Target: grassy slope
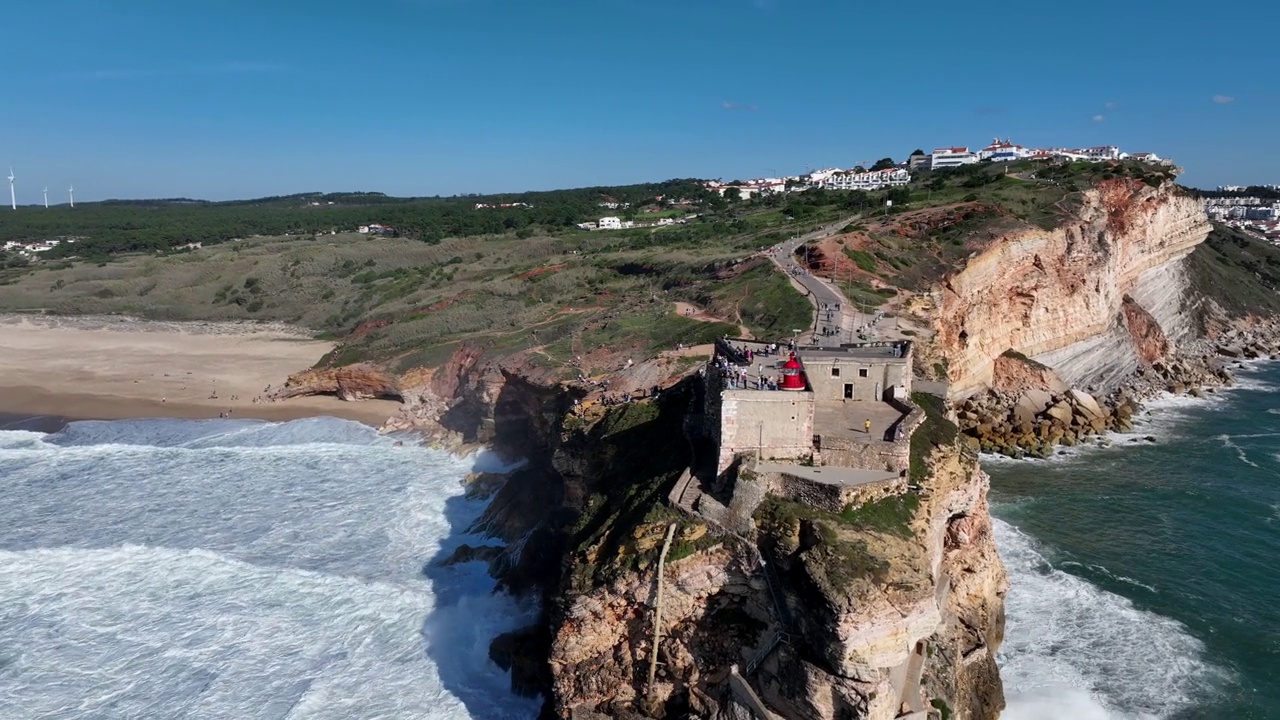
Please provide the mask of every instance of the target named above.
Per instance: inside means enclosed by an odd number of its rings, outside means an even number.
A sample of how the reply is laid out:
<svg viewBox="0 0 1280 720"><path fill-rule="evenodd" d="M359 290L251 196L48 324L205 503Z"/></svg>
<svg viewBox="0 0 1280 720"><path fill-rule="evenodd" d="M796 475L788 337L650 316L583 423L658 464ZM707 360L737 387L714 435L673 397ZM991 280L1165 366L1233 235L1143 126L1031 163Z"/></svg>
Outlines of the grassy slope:
<svg viewBox="0 0 1280 720"><path fill-rule="evenodd" d="M755 247L760 229L783 220L776 212L750 212L685 227L611 233L568 232L555 236L521 238L513 234L447 240L435 245L407 239L372 239L355 234L256 238L167 255L125 254L100 262L38 262L29 267L0 271L0 310L42 310L65 314L121 313L151 318L185 320L283 320L344 341L331 360L339 365L366 359L388 362L398 369L441 362L464 340L506 355L535 346L541 350L530 359L565 374L573 356L602 347L643 357L678 344L701 344L723 334L737 335L738 306L743 324L768 335L774 326L807 327L810 305L780 274L745 259L744 247ZM676 299L732 310L733 324L699 322L674 314Z"/></svg>
<svg viewBox="0 0 1280 720"><path fill-rule="evenodd" d="M812 192L735 206L685 226L602 233L567 231L521 238L516 233L449 239L434 245L407 239L370 239L355 234L256 238L167 255L114 255L106 262L39 262L29 268L0 270L0 310L47 310L60 313L123 313L162 319L283 320L344 341L330 361L341 364L370 359L402 368L439 363L463 341L480 344L501 355L537 347L529 361L570 374L569 360L599 347L646 355L679 343L696 344L744 326L760 338L781 338L811 323L811 306L768 261L748 259L749 252L858 209L875 210L853 223L868 235L870 246L847 250L864 274L848 279L851 297L868 306L880 304L890 293L870 289L869 275L901 288L923 289L944 275L996 229L1054 221L1077 186L1108 174L1146 172L1140 168L1091 166L1050 168L1023 163L922 174L910 187L872 193ZM673 315L671 302L690 300L730 323L700 323ZM891 213L882 213L888 198L895 199Z"/></svg>
<svg viewBox="0 0 1280 720"><path fill-rule="evenodd" d="M1269 314L1280 313L1280 249L1262 240L1222 225L1215 225L1207 240L1195 249L1187 261L1192 283L1197 292L1216 301L1228 314L1237 317L1252 314Z"/></svg>

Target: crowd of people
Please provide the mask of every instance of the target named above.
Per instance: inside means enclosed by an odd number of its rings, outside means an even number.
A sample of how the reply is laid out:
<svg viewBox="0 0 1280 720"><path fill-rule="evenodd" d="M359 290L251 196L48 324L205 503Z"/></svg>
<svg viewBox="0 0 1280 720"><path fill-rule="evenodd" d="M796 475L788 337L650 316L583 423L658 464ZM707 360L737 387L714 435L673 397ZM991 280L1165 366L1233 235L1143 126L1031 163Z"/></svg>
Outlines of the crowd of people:
<svg viewBox="0 0 1280 720"><path fill-rule="evenodd" d="M794 341L784 343L770 342L759 348L753 348L743 344L733 345L726 335L716 345L716 351L712 362L717 374L722 380L724 389L742 389L775 390L780 389L777 378L765 374L765 363L757 363L758 358L776 358L784 352L794 352L795 348Z"/></svg>

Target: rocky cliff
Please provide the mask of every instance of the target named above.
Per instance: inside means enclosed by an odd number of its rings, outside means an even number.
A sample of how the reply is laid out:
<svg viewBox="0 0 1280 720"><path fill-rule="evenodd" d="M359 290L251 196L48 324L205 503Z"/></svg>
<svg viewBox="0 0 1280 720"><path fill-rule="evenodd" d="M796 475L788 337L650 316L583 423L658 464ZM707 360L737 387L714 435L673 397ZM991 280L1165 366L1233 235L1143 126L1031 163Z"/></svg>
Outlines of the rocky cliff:
<svg viewBox="0 0 1280 720"><path fill-rule="evenodd" d="M1171 183L1154 187L1134 179L1105 180L1081 194L1075 209L1055 230L1023 229L999 237L941 283L935 292L932 323L936 333L933 357L946 366L952 398L963 398L992 386L996 358L1011 349L1050 367L1069 385L1111 391L1143 365L1160 360L1194 333L1184 260L1211 230L1200 203Z"/></svg>
<svg viewBox="0 0 1280 720"><path fill-rule="evenodd" d="M748 717L753 693L767 711L789 718L859 718L891 720L906 712L945 708L952 718L996 718L1004 703L995 656L1003 635L1003 596L1008 584L994 546L986 502L987 481L973 454L954 442L954 426L949 441L924 449L930 467L916 491L837 515L775 498L766 499L755 514L759 533L750 539L726 533L644 499L640 513L599 500L612 520L610 530L573 536L563 586L551 601L549 673L552 716L581 718ZM646 679L654 648L658 557L665 528L676 524L675 543L664 568L657 670L652 687Z"/></svg>
<svg viewBox="0 0 1280 720"><path fill-rule="evenodd" d="M1004 702L994 657L1003 633L1002 597L1007 585L991 536L986 504L987 479L953 427L935 411L914 449L916 487L911 492L838 515L776 498L766 500L755 513L757 533L735 535L670 506L668 495L695 453L683 430L689 408L700 407L696 374L666 388L657 399L583 411L569 394L460 356L406 394L406 401L448 426L435 436L492 443L532 458L498 489L478 528L509 541L501 555L464 553L460 560L486 559L505 590L539 596L545 613L541 624L496 639L490 654L511 672L516 690L546 697L545 718L750 717L751 697L762 711L790 718L897 718L905 709L960 718L995 718ZM675 525L666 560L655 677L650 685L658 567L664 534ZM430 400L432 383L454 394L448 402Z"/></svg>
<svg viewBox="0 0 1280 720"><path fill-rule="evenodd" d="M365 364L333 368L313 368L293 375L279 388L269 395L276 399L314 395L333 395L347 401L355 401L369 399L401 399L400 381L380 368Z"/></svg>

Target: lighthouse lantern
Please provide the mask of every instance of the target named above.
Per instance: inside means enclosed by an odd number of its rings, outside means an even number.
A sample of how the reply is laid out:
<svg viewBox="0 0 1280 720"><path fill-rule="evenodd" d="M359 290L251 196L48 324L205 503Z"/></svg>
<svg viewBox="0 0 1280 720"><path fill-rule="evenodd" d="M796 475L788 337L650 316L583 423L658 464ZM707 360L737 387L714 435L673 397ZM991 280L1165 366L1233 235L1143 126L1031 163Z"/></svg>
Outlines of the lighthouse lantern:
<svg viewBox="0 0 1280 720"><path fill-rule="evenodd" d="M781 371L783 376L780 388L786 391L804 391L806 388L806 381L802 366L798 361L794 353L792 353L788 361L782 365Z"/></svg>

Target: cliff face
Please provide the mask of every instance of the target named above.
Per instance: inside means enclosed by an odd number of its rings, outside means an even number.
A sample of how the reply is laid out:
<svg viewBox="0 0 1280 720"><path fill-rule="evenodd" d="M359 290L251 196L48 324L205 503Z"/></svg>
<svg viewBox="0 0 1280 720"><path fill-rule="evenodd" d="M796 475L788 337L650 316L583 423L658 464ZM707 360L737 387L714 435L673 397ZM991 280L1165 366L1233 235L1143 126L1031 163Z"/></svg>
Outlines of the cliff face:
<svg viewBox="0 0 1280 720"><path fill-rule="evenodd" d="M399 381L382 370L370 365L361 364L337 368L311 369L292 375L281 388L272 393L272 397L279 399L320 394L333 395L347 401L381 398L402 399Z"/></svg>
<svg viewBox="0 0 1280 720"><path fill-rule="evenodd" d="M565 591L553 619L550 658L553 703L556 717L735 717L752 703L734 686L745 685L771 710L789 718L846 718L892 720L904 711L946 705L957 718L996 718L1004 703L995 655L1003 636L1003 596L1008 584L993 541L986 501L987 480L973 455L954 443L934 450L932 470L898 526L858 526L798 504L767 500L757 518L767 564L772 562L783 605L779 610L755 547L704 526L681 524L676 546L687 550L671 556L665 568L656 681L650 694L645 680L653 648L658 547L666 523L661 519L635 527L622 554L637 561L607 580ZM782 641L772 645L784 617L792 618ZM604 560L590 550L572 564Z"/></svg>
<svg viewBox="0 0 1280 720"><path fill-rule="evenodd" d="M1207 237L1210 227L1199 201L1181 194L1171 183L1155 188L1133 179L1106 180L1084 194L1074 215L1054 231L1022 230L999 238L948 279L935 293L935 359L946 362L953 397L964 397L991 386L995 359L1010 348L1052 367L1068 384L1112 389L1145 362L1154 362L1193 331L1186 307L1188 283L1182 260Z"/></svg>

